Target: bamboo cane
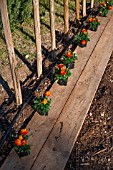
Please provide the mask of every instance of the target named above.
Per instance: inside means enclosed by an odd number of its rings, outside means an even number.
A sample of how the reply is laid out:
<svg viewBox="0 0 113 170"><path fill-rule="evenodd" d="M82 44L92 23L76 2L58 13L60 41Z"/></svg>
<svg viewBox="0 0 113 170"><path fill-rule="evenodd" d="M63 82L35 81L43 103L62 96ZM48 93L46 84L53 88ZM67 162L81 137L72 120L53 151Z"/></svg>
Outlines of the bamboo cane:
<svg viewBox="0 0 113 170"><path fill-rule="evenodd" d="M51 48L53 52L53 55L55 58L56 54L56 43L55 30L55 17L54 4L54 0L50 0L50 20L51 34Z"/></svg>
<svg viewBox="0 0 113 170"><path fill-rule="evenodd" d="M40 26L40 21L39 6L39 0L33 0L34 14L34 18L35 32L36 44L36 48L37 62L37 72L38 78L41 76L42 72L42 56L41 45L41 41Z"/></svg>
<svg viewBox="0 0 113 170"><path fill-rule="evenodd" d="M17 64L15 56L13 43L10 27L8 15L7 4L7 0L0 0L0 7L2 19L3 26L5 38L6 40L6 44L7 46L9 59L10 65L12 76L13 82L15 93L16 101L17 105L23 104L22 103L22 96L21 91L20 84L18 76L17 68Z"/></svg>

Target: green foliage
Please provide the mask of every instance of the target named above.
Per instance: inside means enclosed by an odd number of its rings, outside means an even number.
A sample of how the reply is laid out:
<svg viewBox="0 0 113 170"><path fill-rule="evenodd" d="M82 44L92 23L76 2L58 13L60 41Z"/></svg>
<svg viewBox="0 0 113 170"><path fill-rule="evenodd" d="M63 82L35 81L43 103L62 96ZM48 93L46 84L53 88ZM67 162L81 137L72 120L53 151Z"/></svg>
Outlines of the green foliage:
<svg viewBox="0 0 113 170"><path fill-rule="evenodd" d="M21 23L27 19L32 17L33 15L33 9L32 0L9 0L7 1L8 9L8 10L10 25L12 32L18 24ZM0 24L0 28L2 27L1 24ZM1 17L0 19L0 23L1 23Z"/></svg>
<svg viewBox="0 0 113 170"><path fill-rule="evenodd" d="M112 6L113 4L113 0L109 0L107 3L107 6Z"/></svg>
<svg viewBox="0 0 113 170"><path fill-rule="evenodd" d="M100 11L102 17L106 17L109 11L107 6L103 7L100 9Z"/></svg>
<svg viewBox="0 0 113 170"><path fill-rule="evenodd" d="M99 20L96 18L95 17L91 23L90 21L90 26L92 30L96 30L97 28L100 24Z"/></svg>
<svg viewBox="0 0 113 170"><path fill-rule="evenodd" d="M23 12L20 13L21 19L21 21L25 21L24 20L32 17L30 16L33 16L33 9L32 0L25 0L23 4L22 2L21 11Z"/></svg>
<svg viewBox="0 0 113 170"><path fill-rule="evenodd" d="M82 31L80 32L79 32L75 38L75 41L76 39L77 43L80 43L80 41L85 40L86 40L86 42L90 41L90 38L87 31L85 35Z"/></svg>
<svg viewBox="0 0 113 170"><path fill-rule="evenodd" d="M35 108L38 112L44 114L42 115L47 115L47 114L50 109L51 99L47 99L49 98L45 96L39 96L41 97L35 100L34 101L34 110Z"/></svg>
<svg viewBox="0 0 113 170"><path fill-rule="evenodd" d="M65 65L68 64L76 62L74 61L77 60L77 55L74 53L73 52L71 57L70 57L67 55L64 57L63 62ZM67 52L67 54L68 54L68 53Z"/></svg>
<svg viewBox="0 0 113 170"><path fill-rule="evenodd" d="M69 76L70 78L71 74L71 73L68 68L67 69L65 65L63 68L65 68L64 73L66 74L62 75L64 74L61 74L62 68L57 68L56 70L55 77L55 81L62 80L67 80Z"/></svg>
<svg viewBox="0 0 113 170"><path fill-rule="evenodd" d="M17 153L23 153L21 152L30 154L30 146L31 145L27 144L23 146L19 146L19 147L15 145L14 148Z"/></svg>

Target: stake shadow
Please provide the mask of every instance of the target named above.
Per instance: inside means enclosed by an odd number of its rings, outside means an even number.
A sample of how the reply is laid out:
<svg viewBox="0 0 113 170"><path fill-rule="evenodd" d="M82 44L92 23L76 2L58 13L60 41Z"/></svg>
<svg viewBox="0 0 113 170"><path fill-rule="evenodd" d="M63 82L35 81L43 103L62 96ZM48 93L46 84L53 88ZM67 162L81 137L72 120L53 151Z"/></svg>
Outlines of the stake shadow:
<svg viewBox="0 0 113 170"><path fill-rule="evenodd" d="M10 88L7 82L8 81L5 81L3 77L0 75L0 83L7 93L9 97L14 96L14 94Z"/></svg>
<svg viewBox="0 0 113 170"><path fill-rule="evenodd" d="M32 67L32 65L24 58L26 57L22 57L24 56L15 48L14 47L15 52L17 55L23 62L29 69L32 73L34 70Z"/></svg>

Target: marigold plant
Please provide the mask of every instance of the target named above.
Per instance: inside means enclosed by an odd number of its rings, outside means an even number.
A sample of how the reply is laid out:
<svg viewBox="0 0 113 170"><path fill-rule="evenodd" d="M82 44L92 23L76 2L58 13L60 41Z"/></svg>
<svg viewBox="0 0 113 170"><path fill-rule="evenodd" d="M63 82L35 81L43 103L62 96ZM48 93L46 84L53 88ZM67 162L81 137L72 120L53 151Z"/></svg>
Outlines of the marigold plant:
<svg viewBox="0 0 113 170"><path fill-rule="evenodd" d="M83 40L85 40L87 44L88 41L90 41L90 38L87 31L85 31L87 30L83 28L81 31L82 32L79 32L75 38L75 39L77 42L78 43L79 43Z"/></svg>
<svg viewBox="0 0 113 170"><path fill-rule="evenodd" d="M19 135L17 135L17 134L12 136L13 140L13 145L15 150L18 154L23 153L31 154L30 153L30 144L28 144L28 138L29 138L28 134L28 130L26 129L22 129Z"/></svg>
<svg viewBox="0 0 113 170"><path fill-rule="evenodd" d="M65 68L67 67L63 64L59 64L56 70L55 75L55 81L62 80L67 80L70 75L71 77L71 73L68 68ZM61 68L61 66L62 66L62 67Z"/></svg>
<svg viewBox="0 0 113 170"><path fill-rule="evenodd" d="M48 98L52 95L51 94L50 91L46 91L44 95L39 97L39 98L34 100L34 109L36 109L40 114L47 115L49 110L50 110L51 99Z"/></svg>
<svg viewBox="0 0 113 170"><path fill-rule="evenodd" d="M100 20L97 18L91 17L89 20L89 24L92 30L96 30L97 28L100 24Z"/></svg>
<svg viewBox="0 0 113 170"><path fill-rule="evenodd" d="M111 7L112 3L113 0L110 0L107 2L104 1L100 3L102 4L99 6L101 6L100 11L101 16L106 17L109 11L109 7L110 5Z"/></svg>
<svg viewBox="0 0 113 170"><path fill-rule="evenodd" d="M75 62L76 59L77 61L77 55L71 51L69 50L66 54L63 60L63 62L65 65L70 64Z"/></svg>

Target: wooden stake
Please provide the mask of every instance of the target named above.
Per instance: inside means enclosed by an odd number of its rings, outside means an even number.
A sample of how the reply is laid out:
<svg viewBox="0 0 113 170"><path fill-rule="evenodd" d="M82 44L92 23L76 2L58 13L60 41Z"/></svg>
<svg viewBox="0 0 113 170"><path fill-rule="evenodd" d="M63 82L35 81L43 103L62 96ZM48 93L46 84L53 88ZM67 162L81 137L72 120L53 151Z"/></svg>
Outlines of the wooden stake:
<svg viewBox="0 0 113 170"><path fill-rule="evenodd" d="M76 4L76 25L78 28L79 23L80 13L80 0L75 0Z"/></svg>
<svg viewBox="0 0 113 170"><path fill-rule="evenodd" d="M15 55L14 50L13 42L10 28L9 20L8 15L7 4L7 0L0 0L0 7L2 20L4 32L5 37L6 41L7 49L8 49L8 53L10 65L12 75L13 83L15 91L16 101L17 105L23 104L22 103L22 96L21 91L20 84L19 80L16 66L17 66Z"/></svg>
<svg viewBox="0 0 113 170"><path fill-rule="evenodd" d="M41 45L41 41L40 26L40 21L39 6L39 0L33 0L34 12L34 18L35 32L36 45L36 49L37 61L37 73L38 77L40 77L42 73L42 56Z"/></svg>
<svg viewBox="0 0 113 170"><path fill-rule="evenodd" d="M55 58L56 54L56 44L55 31L55 17L54 4L54 0L50 0L50 20L51 34L51 48L53 52L53 55Z"/></svg>
<svg viewBox="0 0 113 170"><path fill-rule="evenodd" d="M87 16L86 15L86 0L83 0L83 17Z"/></svg>
<svg viewBox="0 0 113 170"><path fill-rule="evenodd" d="M91 0L91 8L93 8L94 4L94 0Z"/></svg>
<svg viewBox="0 0 113 170"><path fill-rule="evenodd" d="M68 0L64 0L64 35L66 40L70 39L69 38L68 32L69 30L69 15L68 4Z"/></svg>

